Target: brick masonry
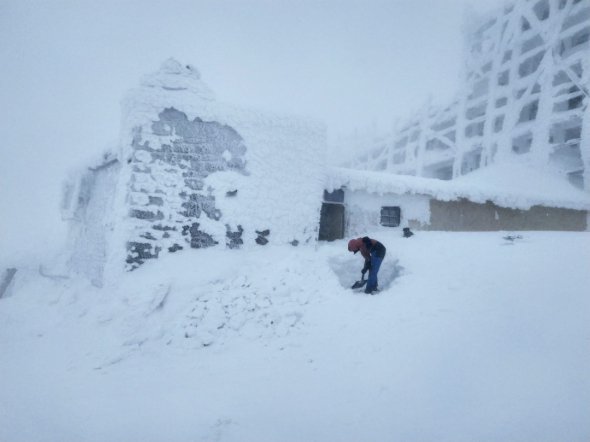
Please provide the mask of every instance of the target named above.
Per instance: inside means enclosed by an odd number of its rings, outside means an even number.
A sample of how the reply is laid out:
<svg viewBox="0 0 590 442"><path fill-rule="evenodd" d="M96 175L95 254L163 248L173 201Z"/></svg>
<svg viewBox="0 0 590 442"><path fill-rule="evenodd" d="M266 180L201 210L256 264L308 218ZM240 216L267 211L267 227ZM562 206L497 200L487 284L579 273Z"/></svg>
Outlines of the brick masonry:
<svg viewBox="0 0 590 442"><path fill-rule="evenodd" d="M216 205L215 197L210 188L205 188L204 179L211 174L221 171L233 171L246 174L246 164L244 158L247 149L241 136L231 127L215 122L207 122L197 118L189 120L186 114L174 108L167 108L160 113L158 120L152 123L147 136L144 132L145 128L139 127L135 129L132 144L133 154L130 160L131 176L128 188L129 214L135 221L134 236L127 244L127 269L134 269L149 259L157 258L162 251L173 253L186 247L205 248L218 244L213 235L199 221L206 218L209 222L224 223L223 215ZM242 244L242 226L232 229L226 224L226 247L237 248ZM226 198L240 198L237 190L226 194ZM265 240L268 233L259 236Z"/></svg>

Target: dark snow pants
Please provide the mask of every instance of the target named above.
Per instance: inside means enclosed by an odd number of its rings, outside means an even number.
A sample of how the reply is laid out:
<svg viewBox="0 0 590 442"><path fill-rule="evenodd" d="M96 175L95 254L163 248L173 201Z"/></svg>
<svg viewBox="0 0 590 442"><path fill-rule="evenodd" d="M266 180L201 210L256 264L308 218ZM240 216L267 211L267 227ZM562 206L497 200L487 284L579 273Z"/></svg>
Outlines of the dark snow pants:
<svg viewBox="0 0 590 442"><path fill-rule="evenodd" d="M382 257L378 256L378 253L375 249L370 255L371 266L369 270L369 275L365 291L371 292L377 289L378 285L378 280L377 276L379 271L379 269L384 257L384 251Z"/></svg>

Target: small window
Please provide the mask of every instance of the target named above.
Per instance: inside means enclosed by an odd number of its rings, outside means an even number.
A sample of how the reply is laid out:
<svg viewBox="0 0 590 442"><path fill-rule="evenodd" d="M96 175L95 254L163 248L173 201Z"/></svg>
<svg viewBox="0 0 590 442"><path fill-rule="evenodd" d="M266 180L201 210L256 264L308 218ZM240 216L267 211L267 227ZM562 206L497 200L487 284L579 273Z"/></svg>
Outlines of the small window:
<svg viewBox="0 0 590 442"><path fill-rule="evenodd" d="M396 227L400 225L401 213L400 207L382 207L381 210L381 222L380 222L382 226L392 227Z"/></svg>

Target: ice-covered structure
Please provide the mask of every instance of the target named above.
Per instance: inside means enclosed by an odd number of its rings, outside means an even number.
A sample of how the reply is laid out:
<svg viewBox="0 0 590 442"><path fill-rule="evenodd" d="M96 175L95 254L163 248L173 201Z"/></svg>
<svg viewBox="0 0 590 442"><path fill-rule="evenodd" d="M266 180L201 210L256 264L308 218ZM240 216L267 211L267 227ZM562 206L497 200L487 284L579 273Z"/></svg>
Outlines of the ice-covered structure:
<svg viewBox="0 0 590 442"><path fill-rule="evenodd" d="M402 123L391 133L381 135L363 145L364 154L355 160L354 168L449 180L486 166L512 161L515 157L528 157L531 162L543 166L548 165L578 187L590 191L590 0L519 0L507 3L494 14L466 24L466 61L464 80L456 99L446 107L438 108L427 104L413 117Z"/></svg>
<svg viewBox="0 0 590 442"><path fill-rule="evenodd" d="M494 14L467 23L465 79L456 99L443 109L426 104L415 116L396 127L392 133L375 135L359 147L363 153L351 163L341 164L349 169L333 169L326 187L319 238L333 240L381 226L449 230L587 230L590 203L590 0L519 0L508 2Z"/></svg>
<svg viewBox="0 0 590 442"><path fill-rule="evenodd" d="M114 152L107 153L67 185L64 193L63 214L71 223L71 268L99 284L109 275L124 268L131 270L163 253L173 253L188 247L199 248L214 246L233 248L263 245L271 243L296 245L316 240L325 170L325 129L323 124L310 120L238 108L218 102L195 68L170 59L164 63L159 71L144 78L139 88L130 92L124 100L120 147Z"/></svg>
<svg viewBox="0 0 590 442"><path fill-rule="evenodd" d="M342 168L331 168L324 197L319 235L321 239L329 240L358 235L375 230L407 227L424 230L463 231L524 230L554 230L583 231L589 228L590 194L574 187L557 174L515 162L482 169L453 180L445 180L369 171L358 171Z"/></svg>

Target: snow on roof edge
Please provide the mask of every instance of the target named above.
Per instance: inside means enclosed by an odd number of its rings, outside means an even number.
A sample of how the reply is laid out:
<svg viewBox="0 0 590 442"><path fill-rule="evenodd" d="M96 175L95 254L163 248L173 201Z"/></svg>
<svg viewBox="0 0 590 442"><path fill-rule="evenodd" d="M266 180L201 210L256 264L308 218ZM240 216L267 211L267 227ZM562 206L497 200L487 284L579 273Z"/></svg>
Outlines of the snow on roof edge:
<svg viewBox="0 0 590 442"><path fill-rule="evenodd" d="M452 201L464 198L477 203L484 203L490 201L501 207L527 210L536 205L577 210L590 210L590 195L572 188L572 196L562 197L546 196L530 192L508 191L483 184L477 185L470 183L457 182L453 180L447 181L437 179L393 174L384 172L362 171L337 167L330 167L327 174L326 190L331 191L343 187L353 190L364 190L368 192L382 195L388 193L426 195L442 201Z"/></svg>

